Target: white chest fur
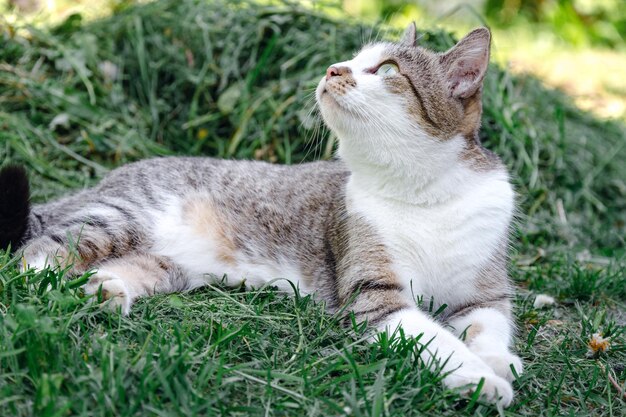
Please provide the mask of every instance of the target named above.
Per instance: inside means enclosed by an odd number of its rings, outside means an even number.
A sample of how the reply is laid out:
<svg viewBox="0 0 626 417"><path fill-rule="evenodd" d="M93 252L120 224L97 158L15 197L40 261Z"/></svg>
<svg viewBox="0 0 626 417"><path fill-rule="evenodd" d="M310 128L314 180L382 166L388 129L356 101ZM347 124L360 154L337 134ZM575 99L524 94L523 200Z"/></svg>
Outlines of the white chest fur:
<svg viewBox="0 0 626 417"><path fill-rule="evenodd" d="M434 204L417 205L380 196L358 185L356 181L350 181L347 191L348 209L351 213L362 216L372 224L383 239L392 259L394 269L407 291L407 295L422 296L427 303L433 298L435 308L444 303L451 307L465 304L475 296L478 274L490 261L506 237L513 209L513 192L504 172L477 173L466 168L465 179L448 200Z"/></svg>

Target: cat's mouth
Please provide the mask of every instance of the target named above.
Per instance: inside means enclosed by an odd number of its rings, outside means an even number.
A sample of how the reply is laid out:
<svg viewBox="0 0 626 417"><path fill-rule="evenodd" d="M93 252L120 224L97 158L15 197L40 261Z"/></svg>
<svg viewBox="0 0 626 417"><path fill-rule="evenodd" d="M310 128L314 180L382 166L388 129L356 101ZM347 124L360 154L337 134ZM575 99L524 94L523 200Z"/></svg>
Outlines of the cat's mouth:
<svg viewBox="0 0 626 417"><path fill-rule="evenodd" d="M319 101L321 105L323 101L328 102L326 103L331 103L331 105L340 106L338 102L331 92L327 89L326 85L325 85L319 89L318 97L318 101Z"/></svg>
<svg viewBox="0 0 626 417"><path fill-rule="evenodd" d="M320 104L324 105L329 106L331 110L339 109L340 110L348 113L352 112L342 104L330 91L324 89L320 95Z"/></svg>
<svg viewBox="0 0 626 417"><path fill-rule="evenodd" d="M320 92L318 94L318 100L322 105L322 102L329 103L329 105L348 111L348 109L344 107L331 91L325 85L320 88Z"/></svg>
<svg viewBox="0 0 626 417"><path fill-rule="evenodd" d="M325 113L327 118L334 119L337 112L344 116L355 116L354 112L349 108L346 105L340 94L339 96L333 91L332 84L330 87L324 77L318 85L316 93L318 104L323 113Z"/></svg>

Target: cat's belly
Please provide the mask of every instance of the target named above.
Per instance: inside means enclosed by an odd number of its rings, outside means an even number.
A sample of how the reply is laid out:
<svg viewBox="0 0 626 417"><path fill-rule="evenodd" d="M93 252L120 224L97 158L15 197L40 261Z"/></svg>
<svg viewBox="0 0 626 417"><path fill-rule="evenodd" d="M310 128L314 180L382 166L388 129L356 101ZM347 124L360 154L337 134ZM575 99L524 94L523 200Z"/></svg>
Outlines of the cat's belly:
<svg viewBox="0 0 626 417"><path fill-rule="evenodd" d="M310 293L311 289L307 287L297 264L281 256L267 256L260 247L258 252L239 249L228 232L228 225L212 211L210 202L195 200L171 201L166 205L166 209L150 213L152 223L150 252L156 255L165 256L169 258L186 272L189 281L188 288L194 288L216 282L229 286L238 286L243 284L247 287L259 288L267 284L277 287L282 291L292 292L293 288L289 281L297 286L302 294Z"/></svg>

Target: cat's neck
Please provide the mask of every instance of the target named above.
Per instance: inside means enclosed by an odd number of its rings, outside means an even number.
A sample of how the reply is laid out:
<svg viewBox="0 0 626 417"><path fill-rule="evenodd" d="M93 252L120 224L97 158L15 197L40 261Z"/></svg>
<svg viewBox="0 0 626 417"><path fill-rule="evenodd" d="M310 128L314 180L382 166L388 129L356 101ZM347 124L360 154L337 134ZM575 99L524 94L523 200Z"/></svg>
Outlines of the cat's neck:
<svg viewBox="0 0 626 417"><path fill-rule="evenodd" d="M351 176L348 187L365 192L372 196L408 204L423 206L437 206L466 193L474 181L485 174L472 169L462 156L466 147L465 140L461 137L451 139L445 142L435 142L429 138L409 138L400 141L397 137L392 141L370 139L365 141L349 140L340 141L338 154L345 162L351 172ZM379 144L372 147L367 144Z"/></svg>

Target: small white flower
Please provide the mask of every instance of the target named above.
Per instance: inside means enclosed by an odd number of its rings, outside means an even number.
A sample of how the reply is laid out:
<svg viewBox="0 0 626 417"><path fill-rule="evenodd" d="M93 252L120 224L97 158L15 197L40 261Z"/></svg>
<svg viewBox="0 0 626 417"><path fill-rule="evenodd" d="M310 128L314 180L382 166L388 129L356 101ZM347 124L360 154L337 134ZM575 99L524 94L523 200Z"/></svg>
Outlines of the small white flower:
<svg viewBox="0 0 626 417"><path fill-rule="evenodd" d="M541 309L545 307L551 306L555 304L555 299L552 297L548 295L544 294L540 294L536 296L533 306L536 309Z"/></svg>
<svg viewBox="0 0 626 417"><path fill-rule="evenodd" d="M602 333L596 332L592 336L588 343L588 347L589 349L587 353L587 357L597 357L601 353L606 352L610 347L610 341L608 337L606 338L603 337Z"/></svg>
<svg viewBox="0 0 626 417"><path fill-rule="evenodd" d="M69 128L69 124L70 120L69 115L66 113L61 113L57 115L56 115L49 124L49 129L53 131L59 126L63 127L64 128Z"/></svg>
<svg viewBox="0 0 626 417"><path fill-rule="evenodd" d="M116 80L118 76L119 71L119 67L115 64L110 61L106 60L98 63L98 68L104 78L106 82L112 82Z"/></svg>

